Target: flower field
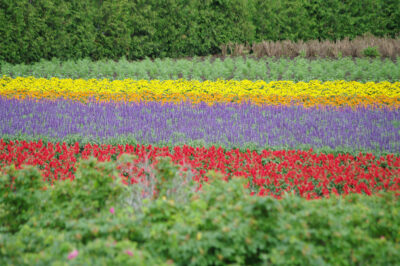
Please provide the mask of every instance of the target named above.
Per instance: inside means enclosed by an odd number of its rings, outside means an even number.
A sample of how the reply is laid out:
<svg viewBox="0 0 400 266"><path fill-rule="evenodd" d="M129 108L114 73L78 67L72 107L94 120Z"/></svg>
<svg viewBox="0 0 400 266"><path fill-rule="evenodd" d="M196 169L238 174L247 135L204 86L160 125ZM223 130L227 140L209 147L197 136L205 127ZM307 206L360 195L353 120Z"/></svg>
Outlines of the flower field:
<svg viewBox="0 0 400 266"><path fill-rule="evenodd" d="M94 256L122 265L139 262L131 265L175 264L181 265L285 263L290 260L305 263L349 264L370 261L392 263L400 242L399 220L400 165L400 81L361 82L340 80L278 81L249 80L129 79L75 79L3 76L0 80L0 178L1 207L0 263L23 263L33 259L41 263L58 261L81 264L89 264L95 252L105 252ZM381 255L366 255L377 245L381 245ZM358 245L345 252L335 246ZM34 248L27 239L41 243ZM20 258L21 250L27 254Z"/></svg>
<svg viewBox="0 0 400 266"><path fill-rule="evenodd" d="M119 168L119 173L125 185L133 185L141 181L145 176L144 162L148 161L154 167L158 158L170 157L175 164L191 169L194 179L201 186L202 181L209 181L206 172L212 170L222 173L225 180L236 178L244 178L248 180L246 186L252 190L251 194L281 198L285 192L297 194L308 199L327 197L332 193L336 195L347 195L351 193L355 193L371 195L380 191L400 191L400 158L392 155L378 158L370 154L357 156L345 155L336 156L323 154L316 155L312 151L297 151L291 150L271 151L265 150L260 154L254 151L241 152L237 149L226 151L221 148L194 148L189 146L175 147L170 151L169 147L160 148L151 146L115 145L85 145L81 151L79 143L69 146L65 144L57 144L37 142L11 142L7 143L0 141L0 159L3 165L14 164L18 169L22 164L37 166L42 169L45 180L52 184L58 180L74 179L77 159L87 159L92 155L100 161L109 161L114 157L119 157L126 152L138 156L132 162L134 166L129 172L123 167Z"/></svg>
<svg viewBox="0 0 400 266"><path fill-rule="evenodd" d="M243 81L229 80L208 81L186 80L168 80L164 81L156 80L134 80L128 79L111 81L106 79L100 80L93 79L87 80L80 79L76 80L54 78L50 79L27 77L29 78L13 78L3 77L0 81L0 95L4 97L22 99L26 98L43 99L69 99L82 102L94 99L98 102L161 102L159 103L171 102L175 103L188 102L195 104L203 102L211 105L215 103L241 103L248 102L258 105L301 105L306 107L322 105L327 106L348 106L352 107L365 106L378 106L399 107L400 101L400 82L370 82L366 83L339 81L331 81L321 82L317 80L306 82L280 81L271 82L242 80Z"/></svg>
<svg viewBox="0 0 400 266"><path fill-rule="evenodd" d="M65 0L4 0L0 5L0 265L114 266L297 265L400 265L400 2L383 0L291 0L269 1L262 0L152 1L103 0L97 1Z"/></svg>
<svg viewBox="0 0 400 266"><path fill-rule="evenodd" d="M3 167L16 162L17 168L24 163L44 168L44 178L51 181L68 178L74 179L76 157L88 158L87 154L93 154L101 161L115 159L123 153L140 152L131 144L148 145L151 149L142 155L154 164L157 156L169 156L178 164L188 163L198 182L208 179L205 174L207 170L215 170L223 174L226 179L239 176L247 179L258 195L272 195L280 197L283 192L292 192L307 198L318 198L335 194L361 193L370 195L374 192L399 189L400 152L400 82L361 83L344 81L306 82L278 81L274 82L222 80L214 81L178 80L95 80L21 77L15 79L4 76L0 81L1 107L0 117L3 122L0 128L3 137L0 162ZM335 155L314 153L313 150L335 151ZM176 154L171 151L180 151L182 146L184 154ZM344 151L350 151L354 155L347 155ZM297 149L312 151L304 153ZM356 152L371 152L362 155ZM40 160L42 154L46 159Z"/></svg>

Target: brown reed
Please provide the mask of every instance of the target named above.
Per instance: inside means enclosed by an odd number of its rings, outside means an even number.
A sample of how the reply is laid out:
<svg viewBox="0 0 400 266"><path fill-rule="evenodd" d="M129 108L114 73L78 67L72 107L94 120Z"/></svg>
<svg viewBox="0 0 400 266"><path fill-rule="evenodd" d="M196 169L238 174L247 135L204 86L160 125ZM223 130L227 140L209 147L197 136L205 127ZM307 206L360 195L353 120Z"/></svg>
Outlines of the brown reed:
<svg viewBox="0 0 400 266"><path fill-rule="evenodd" d="M370 35L364 35L351 40L348 38L341 40L333 41L327 40L319 41L317 40L301 41L294 42L289 40L277 41L263 41L259 43L247 44L230 43L221 45L221 50L222 56L232 55L233 56L242 56L250 54L259 58L266 57L288 57L292 58L300 56L308 58L314 58L318 57L325 58L356 57L367 57L364 53L365 49L374 47L379 53L380 57L395 59L400 56L400 38L377 37Z"/></svg>

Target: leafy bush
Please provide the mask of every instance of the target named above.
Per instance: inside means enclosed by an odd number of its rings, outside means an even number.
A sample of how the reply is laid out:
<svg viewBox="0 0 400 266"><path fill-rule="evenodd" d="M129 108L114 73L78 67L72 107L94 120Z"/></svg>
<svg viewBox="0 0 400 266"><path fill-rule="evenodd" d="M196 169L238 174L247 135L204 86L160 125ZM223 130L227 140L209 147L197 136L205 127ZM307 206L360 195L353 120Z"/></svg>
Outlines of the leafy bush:
<svg viewBox="0 0 400 266"><path fill-rule="evenodd" d="M155 202L145 213L144 223L146 230L145 247L184 265L223 265L232 263L254 265L265 263L280 264L309 264L326 263L330 264L341 263L393 263L400 257L395 250L400 246L395 241L400 238L393 233L399 225L391 222L400 217L392 207L399 208L399 203L393 195L371 198L352 196L345 199L340 198L318 201L305 201L290 195L279 201L269 198L251 197L243 187L243 180L233 179L226 183L215 173L208 173L214 179L190 205L182 206L167 200ZM379 210L378 206L387 201L392 206ZM373 252L376 247L379 251Z"/></svg>
<svg viewBox="0 0 400 266"><path fill-rule="evenodd" d="M147 252L138 248L136 243L127 239L119 241L117 241L111 237L107 238L97 238L84 244L69 239L64 232L59 232L42 228L33 228L25 225L18 234L14 237L3 235L0 236L0 247L4 248L0 252L0 264L5 265L15 264L18 265L48 265L167 265L158 258L154 258ZM75 231L74 233L80 234Z"/></svg>
<svg viewBox="0 0 400 266"><path fill-rule="evenodd" d="M363 53L364 56L369 57L375 58L376 57L380 57L380 54L376 47L368 47L364 49L362 53Z"/></svg>
<svg viewBox="0 0 400 266"><path fill-rule="evenodd" d="M0 180L8 180L9 176L34 177L31 190L28 183L17 181L20 186L16 187L16 195L26 203L38 198L48 199L25 205L24 209L31 216L18 221L14 231L4 231L9 220L0 219L3 231L0 235L0 264L47 264L62 265L66 264L133 265L153 264L204 265L247 264L255 265L272 264L395 264L399 259L400 202L395 194L387 193L372 197L357 195L310 201L288 194L281 200L265 197L250 196L250 191L245 188L246 179L234 177L228 181L222 179L222 175L215 172L207 172L208 182L204 183L201 191L193 194L188 202L175 201L172 194L150 199L143 203L141 213L132 212L132 208L119 198L128 195L119 190L120 181L111 178L115 163L98 163L92 160L80 162L78 170L80 177L73 181L61 181L38 195L33 188L40 189L42 185L37 178L37 171L32 168L9 170ZM158 178L170 180L179 175L179 169L166 160L157 165ZM64 227L49 226L50 217L57 219L63 216ZM2 181L2 196L5 192L4 186L10 183ZM75 213L68 205L78 207ZM4 199L1 204L9 204ZM85 202L87 209L81 208Z"/></svg>
<svg viewBox="0 0 400 266"><path fill-rule="evenodd" d="M87 217L100 217L103 211L118 205L124 200L127 194L127 187L123 185L116 171L115 165L111 163L99 162L93 158L88 160L84 160L79 164L74 181L66 180L57 184L49 189L49 196L52 204L44 205L39 221L49 227L65 229L67 225L66 221L73 219L81 219Z"/></svg>
<svg viewBox="0 0 400 266"><path fill-rule="evenodd" d="M16 169L14 165L12 165L5 169L5 173L0 175L0 219L1 221L0 230L14 232L18 230L20 226L27 222L34 212L38 210L38 202L43 201L43 195L42 190L45 189L45 185L42 181L42 176L36 168L29 166L23 169Z"/></svg>

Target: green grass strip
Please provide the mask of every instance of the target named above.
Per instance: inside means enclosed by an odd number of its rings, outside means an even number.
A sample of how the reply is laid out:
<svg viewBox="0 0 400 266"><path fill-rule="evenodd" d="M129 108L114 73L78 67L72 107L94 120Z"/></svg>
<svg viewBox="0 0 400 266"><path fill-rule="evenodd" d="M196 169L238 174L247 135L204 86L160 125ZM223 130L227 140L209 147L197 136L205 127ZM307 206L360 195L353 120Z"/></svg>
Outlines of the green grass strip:
<svg viewBox="0 0 400 266"><path fill-rule="evenodd" d="M189 80L212 80L223 79L246 80L263 80L268 81L285 80L302 81L319 80L323 81L334 80L358 81L362 82L400 81L400 60L356 58L328 59L309 59L298 57L293 59L279 58L265 58L261 59L238 57L197 57L188 59L162 59L137 61L131 62L123 58L118 61L106 60L92 62L89 58L75 61L61 61L57 59L50 61L43 60L31 65L20 64L16 65L0 62L0 75L5 75L13 77L22 76L29 76L49 78L53 77L64 78L102 79L107 78L112 80L129 78L139 80L149 80L153 79L166 80L184 79Z"/></svg>

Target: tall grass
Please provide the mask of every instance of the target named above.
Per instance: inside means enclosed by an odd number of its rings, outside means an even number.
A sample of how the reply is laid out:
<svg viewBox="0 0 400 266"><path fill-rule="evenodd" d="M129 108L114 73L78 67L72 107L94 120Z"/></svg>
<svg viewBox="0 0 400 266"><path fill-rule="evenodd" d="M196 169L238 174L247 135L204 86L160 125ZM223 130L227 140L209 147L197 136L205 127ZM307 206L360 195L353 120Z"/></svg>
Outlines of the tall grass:
<svg viewBox="0 0 400 266"><path fill-rule="evenodd" d="M231 43L221 45L222 55L226 56L228 55L241 56L251 54L259 58L264 57L289 57L291 58L299 56L309 58L321 57L324 58L334 58L339 59L343 57L357 57L361 58L366 57L381 57L395 59L400 55L400 39L383 38L367 35L362 37L358 37L352 40L348 38L341 40L333 41L329 40L317 41L319 40L299 41L295 42L290 40L276 41L264 41L250 45L249 44ZM368 53L368 50L373 51L372 53Z"/></svg>

